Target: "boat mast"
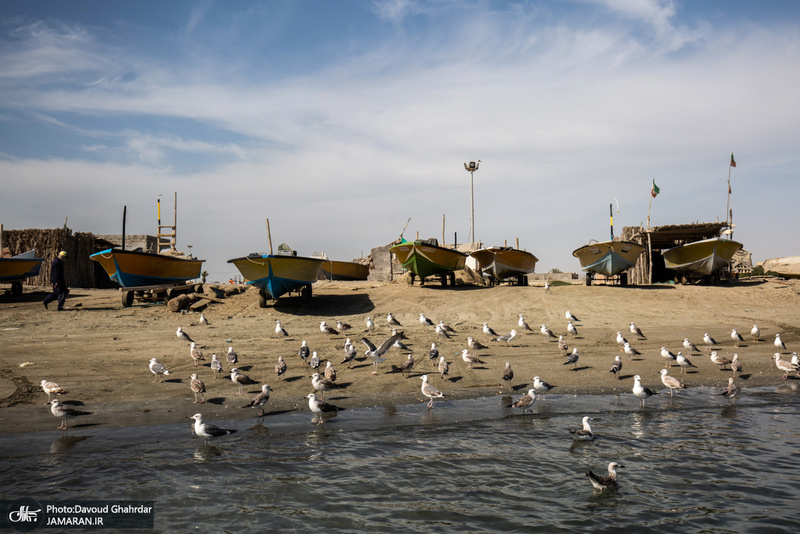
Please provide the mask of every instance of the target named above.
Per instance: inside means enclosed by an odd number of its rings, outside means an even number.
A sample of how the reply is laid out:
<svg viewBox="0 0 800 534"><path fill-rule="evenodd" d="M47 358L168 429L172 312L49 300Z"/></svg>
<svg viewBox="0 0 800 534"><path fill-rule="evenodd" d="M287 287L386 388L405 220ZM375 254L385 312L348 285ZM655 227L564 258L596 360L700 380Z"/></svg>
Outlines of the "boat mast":
<svg viewBox="0 0 800 534"><path fill-rule="evenodd" d="M732 239L733 229L732 219L731 196L732 191L730 183L731 175L731 169L736 165L734 160L733 153L731 153L731 159L729 165L729 170L727 183L728 187L727 202L727 225L729 229L729 238Z"/></svg>

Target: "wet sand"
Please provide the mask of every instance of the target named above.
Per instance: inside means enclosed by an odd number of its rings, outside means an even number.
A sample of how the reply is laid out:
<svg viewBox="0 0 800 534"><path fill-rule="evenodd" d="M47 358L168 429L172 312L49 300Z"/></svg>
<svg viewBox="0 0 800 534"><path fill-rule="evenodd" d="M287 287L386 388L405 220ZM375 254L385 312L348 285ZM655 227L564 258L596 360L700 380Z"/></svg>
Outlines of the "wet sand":
<svg viewBox="0 0 800 534"><path fill-rule="evenodd" d="M273 391L265 410L267 415L308 409L305 395L313 391L310 366L302 364L297 352L303 339L323 362L330 359L338 375L338 388L327 393L326 400L344 408L427 402L420 392L420 376L427 373L448 400L501 394L500 377L507 361L516 374L509 387L515 396L526 392L536 374L555 386L558 394L626 394L633 406L638 402L630 393L636 373L650 389L663 390L659 374L665 363L659 352L661 346L687 354L681 343L686 336L701 350L689 357L696 367L683 376L676 365L669 372L690 386L724 387L732 372L719 370L711 361L701 337L707 332L721 344L715 350L729 358L737 352L744 366L739 387L779 385L784 382L773 361L775 333L780 333L788 349L783 355L787 361L800 344L800 282L762 279L716 287L663 285L627 288L577 285L552 287L548 292L541 287L409 286L405 283L317 282L311 305L303 306L297 297L284 297L262 310L254 288L211 305L204 311L210 325L199 325L199 313L170 313L163 304L141 304L123 309L118 291L72 289L65 311L45 310L41 303L46 289L26 287L22 297L0 296L0 433L53 431L61 422L52 416L40 380L53 380L69 391L60 398L63 404L92 413L69 421L72 428L114 427L178 422L199 411L208 421L254 417L257 410L243 407L267 382ZM360 339L365 335L377 345L390 335L386 313L391 312L401 322L416 363L408 377L391 369L406 360L408 352L391 349L375 376ZM239 368L259 384L245 387L243 397L227 375L215 380L209 364L213 352L222 360L229 345L239 354ZM548 342L538 331L543 323L580 352L577 369L571 371L554 340ZM487 339L480 328L485 321L500 335L516 328L519 312L534 330L520 335L508 345ZM477 352L483 363L468 369L459 356L470 334L489 348ZM431 328L425 332L417 320L420 312L436 322L441 320L458 331L449 340L440 340ZM196 341L207 359L195 368L187 345L174 335L179 325ZM450 364L449 380L442 380L428 356L433 341ZM196 371L207 387L205 404L194 404L188 376ZM351 370L341 364L346 336L356 343L359 355ZM163 383L155 383L147 363L154 356L170 370ZM338 319L353 326L346 334L329 336L318 329L322 319L335 328ZM632 359L622 353L615 339L618 330L643 354ZM566 309L578 317L576 337L566 335ZM282 380L276 377L274 367L280 354L289 366ZM615 355L620 355L624 366L618 380L609 370ZM634 320L648 339L635 341L627 328ZM274 335L275 319L279 319L290 336L281 339ZM733 327L746 339L737 349L729 335ZM365 333L365 318L371 315L377 326L375 333ZM762 330L759 342L753 342L749 332L755 323Z"/></svg>

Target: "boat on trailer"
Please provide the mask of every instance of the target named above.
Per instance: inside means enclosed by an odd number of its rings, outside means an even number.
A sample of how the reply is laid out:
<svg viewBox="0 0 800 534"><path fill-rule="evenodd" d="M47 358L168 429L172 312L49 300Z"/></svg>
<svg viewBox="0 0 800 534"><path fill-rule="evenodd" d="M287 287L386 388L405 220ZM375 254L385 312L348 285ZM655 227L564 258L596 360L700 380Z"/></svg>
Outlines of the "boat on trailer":
<svg viewBox="0 0 800 534"><path fill-rule="evenodd" d="M587 271L587 285L590 285L592 276L597 274L612 277L619 275L624 275L623 271L630 269L635 265L640 254L645 250L644 246L632 242L611 240L602 242L591 242L573 251L572 255L579 259L583 270ZM620 276L620 285L627 285L626 276Z"/></svg>
<svg viewBox="0 0 800 534"><path fill-rule="evenodd" d="M693 278L712 277L718 277L721 270L729 265L734 254L743 247L742 243L728 239L724 239L720 237L716 237L683 244L661 252L666 268L677 272L683 281Z"/></svg>
<svg viewBox="0 0 800 534"><path fill-rule="evenodd" d="M4 257L0 258L0 283L11 283L11 295L19 295L23 292L22 283L26 279L39 275L41 265L45 258L36 258L36 250L34 249L11 257Z"/></svg>
<svg viewBox="0 0 800 534"><path fill-rule="evenodd" d="M298 256L292 251L282 254L280 250L278 254L253 253L246 256L227 260L237 268L244 278L246 283L259 289L259 307L266 307L268 298L277 299L283 295L292 291L299 291L304 303L311 299L311 284L318 280L325 260L319 258Z"/></svg>
<svg viewBox="0 0 800 534"><path fill-rule="evenodd" d="M400 243L389 248L404 268L412 273L412 282L417 275L424 285L426 278L434 276L439 277L443 286L447 285L448 279L453 286L455 281L455 271L464 269L468 255L454 249L438 246L438 239L433 238L424 240L407 241L403 238Z"/></svg>
<svg viewBox="0 0 800 534"><path fill-rule="evenodd" d="M481 271L486 276L495 284L509 279L515 280L518 285L528 285L525 279L526 275L534 272L538 258L529 252L506 246L493 246L482 248L471 252L470 256L476 260Z"/></svg>

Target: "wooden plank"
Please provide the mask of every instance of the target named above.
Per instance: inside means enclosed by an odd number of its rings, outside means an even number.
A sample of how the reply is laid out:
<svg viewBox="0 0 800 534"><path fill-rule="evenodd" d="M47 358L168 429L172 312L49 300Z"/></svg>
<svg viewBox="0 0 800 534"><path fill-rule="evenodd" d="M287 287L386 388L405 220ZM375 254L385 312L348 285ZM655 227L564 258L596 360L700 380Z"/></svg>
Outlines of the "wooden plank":
<svg viewBox="0 0 800 534"><path fill-rule="evenodd" d="M205 298L201 298L201 299L193 303L189 306L190 309L195 310L206 306L212 302L211 299Z"/></svg>

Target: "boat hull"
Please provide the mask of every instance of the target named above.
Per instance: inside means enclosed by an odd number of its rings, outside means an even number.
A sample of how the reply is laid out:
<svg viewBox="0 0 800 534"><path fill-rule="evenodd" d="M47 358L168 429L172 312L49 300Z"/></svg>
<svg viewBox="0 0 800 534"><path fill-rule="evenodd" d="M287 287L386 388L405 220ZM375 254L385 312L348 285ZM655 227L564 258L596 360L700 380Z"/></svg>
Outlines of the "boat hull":
<svg viewBox="0 0 800 534"><path fill-rule="evenodd" d="M575 250L572 254L579 259L583 270L607 276L614 276L634 266L639 256L644 250L644 246L635 243L622 241L607 241L585 245Z"/></svg>
<svg viewBox="0 0 800 534"><path fill-rule="evenodd" d="M676 271L693 273L703 276L710 276L729 264L733 256L743 245L737 241L717 238L713 238L685 244L662 252L666 268Z"/></svg>
<svg viewBox="0 0 800 534"><path fill-rule="evenodd" d="M389 248L390 252L394 253L398 260L404 268L423 279L432 276L451 272L463 269L466 263L467 255L458 251L419 241L402 243Z"/></svg>
<svg viewBox="0 0 800 534"><path fill-rule="evenodd" d="M324 259L297 256L281 255L255 255L227 260L236 266L248 284L252 285L269 294L271 298L276 299L289 292L298 289L319 279Z"/></svg>
<svg viewBox="0 0 800 534"><path fill-rule="evenodd" d="M350 281L367 280L369 273L369 266L353 262L345 262L341 261L325 260L322 266L320 277L321 279Z"/></svg>
<svg viewBox="0 0 800 534"><path fill-rule="evenodd" d="M90 259L98 262L108 274L110 279L123 288L129 288L176 284L200 277L203 260L169 256L160 254L140 252L117 249L107 249L91 255Z"/></svg>
<svg viewBox="0 0 800 534"><path fill-rule="evenodd" d="M10 282L21 281L34 276L38 276L43 258L37 258L35 250L32 250L25 253L9 258L0 258L0 282Z"/></svg>
<svg viewBox="0 0 800 534"><path fill-rule="evenodd" d="M479 266L483 273L499 281L535 272L534 271L539 258L528 252L508 247L488 247L471 252L470 255L477 261Z"/></svg>
<svg viewBox="0 0 800 534"><path fill-rule="evenodd" d="M800 278L800 256L792 256L790 257L774 258L764 261L763 265L764 273L773 272L784 278Z"/></svg>

